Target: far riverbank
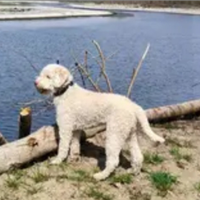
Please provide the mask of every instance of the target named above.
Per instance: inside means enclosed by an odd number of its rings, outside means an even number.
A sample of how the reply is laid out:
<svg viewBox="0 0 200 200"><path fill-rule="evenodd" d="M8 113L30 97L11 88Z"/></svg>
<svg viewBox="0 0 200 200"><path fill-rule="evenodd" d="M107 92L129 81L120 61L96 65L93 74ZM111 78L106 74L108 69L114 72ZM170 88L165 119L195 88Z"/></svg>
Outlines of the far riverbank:
<svg viewBox="0 0 200 200"><path fill-rule="evenodd" d="M79 9L59 8L55 7L35 6L37 7L31 6L24 6L15 5L11 6L0 6L0 20L11 20L30 19L35 19L54 18L59 18L76 17L80 17L99 16L108 16L113 14L112 12L106 11L101 11L83 10Z"/></svg>
<svg viewBox="0 0 200 200"><path fill-rule="evenodd" d="M140 5L132 4L108 4L104 3L100 4L92 3L86 3L82 4L71 4L73 7L78 8L92 9L105 10L113 11L114 10L122 10L131 11L154 12L165 13L180 14L199 15L200 15L200 8L193 8L195 7L187 8L183 8L175 7L177 8L167 7L144 7Z"/></svg>

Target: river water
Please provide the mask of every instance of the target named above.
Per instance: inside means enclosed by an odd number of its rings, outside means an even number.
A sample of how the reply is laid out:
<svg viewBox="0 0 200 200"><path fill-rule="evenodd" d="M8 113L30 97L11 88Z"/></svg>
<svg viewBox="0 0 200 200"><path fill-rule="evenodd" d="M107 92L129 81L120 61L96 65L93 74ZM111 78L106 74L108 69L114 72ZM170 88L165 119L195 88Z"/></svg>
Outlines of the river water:
<svg viewBox="0 0 200 200"><path fill-rule="evenodd" d="M95 56L98 55L96 50L92 42L93 39L99 42L106 57L115 54L107 62L107 71L111 80L114 89L116 93L126 94L132 71L137 65L146 47L147 43L151 44L150 50L142 66L133 89L131 98L145 108L177 103L185 101L199 98L200 94L200 85L192 86L200 81L200 16L154 13L136 12L134 16L120 17L122 16L59 19L45 20L21 21L10 21L0 22L0 129L7 139L12 140L17 139L18 125L18 114L22 103L41 98L35 89L33 83L37 73L31 66L30 62L36 67L38 71L45 65L49 63L53 63L58 59L66 66L71 67L75 64L74 56L81 61L83 61L85 49L89 51ZM50 124L54 122L54 109L39 113L37 112L45 107L37 105L32 105L33 111L33 125L32 129L35 130L41 126ZM92 71L93 76L98 76L99 68L94 60L90 57L88 64ZM76 79L80 84L80 78L76 75ZM105 87L104 83L100 84Z"/></svg>

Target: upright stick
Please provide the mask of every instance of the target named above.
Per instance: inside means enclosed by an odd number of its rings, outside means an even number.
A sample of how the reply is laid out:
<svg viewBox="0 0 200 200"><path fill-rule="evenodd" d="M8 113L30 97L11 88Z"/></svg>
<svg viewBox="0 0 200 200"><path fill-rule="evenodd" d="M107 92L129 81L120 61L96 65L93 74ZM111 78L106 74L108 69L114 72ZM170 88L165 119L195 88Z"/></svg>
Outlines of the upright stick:
<svg viewBox="0 0 200 200"><path fill-rule="evenodd" d="M31 130L31 122L32 120L31 111L30 107L24 107L26 108L22 108L20 112L19 121L19 139L25 137L29 135Z"/></svg>
<svg viewBox="0 0 200 200"><path fill-rule="evenodd" d="M128 88L127 95L127 97L130 97L133 85L136 79L138 73L147 54L149 50L150 46L150 44L148 44L144 53L140 61L139 62L138 67L137 65L136 69L133 69L132 77L131 80L130 84Z"/></svg>
<svg viewBox="0 0 200 200"><path fill-rule="evenodd" d="M106 72L105 65L105 59L102 51L99 44L94 40L91 42L93 42L97 49L99 53L99 55L101 59L101 63L100 67L101 67L102 74L104 77L105 78L108 89L109 92L112 93L113 93L113 90L108 76Z"/></svg>
<svg viewBox="0 0 200 200"><path fill-rule="evenodd" d="M7 142L7 141L1 133L0 134L0 146L6 144Z"/></svg>
<svg viewBox="0 0 200 200"><path fill-rule="evenodd" d="M88 51L85 51L84 58L84 66L87 70L88 64Z"/></svg>

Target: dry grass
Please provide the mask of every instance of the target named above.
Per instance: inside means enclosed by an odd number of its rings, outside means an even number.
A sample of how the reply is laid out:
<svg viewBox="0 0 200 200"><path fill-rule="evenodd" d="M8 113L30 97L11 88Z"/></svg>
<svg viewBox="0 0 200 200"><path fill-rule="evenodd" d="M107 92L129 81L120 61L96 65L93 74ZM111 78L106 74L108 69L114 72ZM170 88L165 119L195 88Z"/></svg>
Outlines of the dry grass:
<svg viewBox="0 0 200 200"><path fill-rule="evenodd" d="M113 200L113 197L110 195L106 194L106 193L101 191L98 189L94 187L90 187L86 192L87 196L93 199L98 200Z"/></svg>
<svg viewBox="0 0 200 200"><path fill-rule="evenodd" d="M176 147L172 147L170 150L170 153L175 159L176 160L178 161L182 159L187 161L188 162L192 162L193 158L192 160L192 155L187 153L188 154L181 153L181 152L180 148L175 146Z"/></svg>

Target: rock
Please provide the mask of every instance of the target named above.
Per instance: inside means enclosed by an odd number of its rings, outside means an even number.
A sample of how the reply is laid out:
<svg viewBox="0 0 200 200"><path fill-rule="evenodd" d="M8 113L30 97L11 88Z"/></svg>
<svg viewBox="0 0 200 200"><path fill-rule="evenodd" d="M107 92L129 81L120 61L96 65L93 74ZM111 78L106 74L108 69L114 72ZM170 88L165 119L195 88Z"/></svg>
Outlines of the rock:
<svg viewBox="0 0 200 200"><path fill-rule="evenodd" d="M188 165L187 161L183 160L180 160L176 162L177 166L182 169L185 169L187 166Z"/></svg>

